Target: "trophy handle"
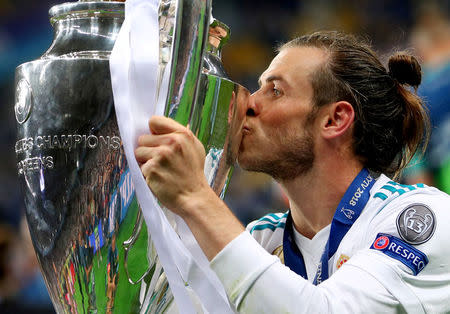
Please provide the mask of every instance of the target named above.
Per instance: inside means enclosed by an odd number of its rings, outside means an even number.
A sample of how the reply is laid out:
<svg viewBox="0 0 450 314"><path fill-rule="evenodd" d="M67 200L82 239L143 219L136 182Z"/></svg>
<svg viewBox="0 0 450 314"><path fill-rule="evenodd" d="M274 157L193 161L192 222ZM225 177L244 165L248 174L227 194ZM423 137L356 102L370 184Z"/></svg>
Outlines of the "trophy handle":
<svg viewBox="0 0 450 314"><path fill-rule="evenodd" d="M136 285L140 283L151 271L153 265L149 265L149 266L145 273L136 281L133 280L130 275L128 267L128 257L129 251L133 246L137 240L140 234L143 222L143 218L141 210L139 210L137 216L135 225L132 234L128 240L124 241L122 245L125 251L124 256L124 266L128 279L128 280L131 284Z"/></svg>

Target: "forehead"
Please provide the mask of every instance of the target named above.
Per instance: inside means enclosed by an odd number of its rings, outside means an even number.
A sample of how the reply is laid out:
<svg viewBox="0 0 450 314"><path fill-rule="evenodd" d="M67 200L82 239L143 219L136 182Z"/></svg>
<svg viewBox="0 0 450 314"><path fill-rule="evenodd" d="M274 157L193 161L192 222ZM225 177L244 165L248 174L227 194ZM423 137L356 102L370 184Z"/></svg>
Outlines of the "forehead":
<svg viewBox="0 0 450 314"><path fill-rule="evenodd" d="M260 82L263 82L273 77L280 78L290 84L297 84L306 79L318 67L324 63L327 57L327 53L325 50L314 47L292 47L288 48L285 48L274 58L269 66L260 77Z"/></svg>

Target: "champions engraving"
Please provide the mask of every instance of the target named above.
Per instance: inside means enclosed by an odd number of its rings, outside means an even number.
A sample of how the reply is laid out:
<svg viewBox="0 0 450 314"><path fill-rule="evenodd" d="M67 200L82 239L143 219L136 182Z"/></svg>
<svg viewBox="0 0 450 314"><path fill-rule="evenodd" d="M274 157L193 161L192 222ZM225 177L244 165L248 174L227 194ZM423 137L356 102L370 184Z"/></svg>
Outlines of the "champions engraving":
<svg viewBox="0 0 450 314"><path fill-rule="evenodd" d="M15 152L20 153L29 151L35 148L38 149L64 149L69 150L80 148L94 149L98 147L114 150L120 149L121 143L121 138L118 136L107 136L85 135L74 134L72 135L48 135L25 138L18 140L15 145Z"/></svg>
<svg viewBox="0 0 450 314"><path fill-rule="evenodd" d="M69 151L80 148L91 149L102 148L112 150L118 150L121 146L121 138L118 136L107 136L85 135L74 134L72 135L49 135L30 137L18 140L15 145L15 153L21 153L28 152L34 149L42 150L43 149L49 150L54 149L63 149ZM41 156L35 157L29 157L18 162L18 171L19 175L40 171L43 169L53 169L55 166L55 161L53 156Z"/></svg>

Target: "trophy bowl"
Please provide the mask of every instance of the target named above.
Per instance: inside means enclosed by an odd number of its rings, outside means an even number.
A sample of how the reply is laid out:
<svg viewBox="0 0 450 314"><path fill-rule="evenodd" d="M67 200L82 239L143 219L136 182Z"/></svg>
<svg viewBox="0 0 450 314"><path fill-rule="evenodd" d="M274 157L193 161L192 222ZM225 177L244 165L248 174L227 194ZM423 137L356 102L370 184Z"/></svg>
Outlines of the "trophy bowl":
<svg viewBox="0 0 450 314"><path fill-rule="evenodd" d="M15 82L15 113L18 129L15 147L20 181L26 208L26 215L33 244L50 295L57 313L161 313L176 309L171 291L141 213L124 152L115 114L109 66L109 57L124 19L125 2L120 1L80 1L60 4L50 8L50 20L55 33L52 45L40 58L17 67ZM220 22L209 19L211 3L205 0L161 0L159 10L160 36L160 68L168 66L167 54L172 54L169 94L167 96L166 115L190 127L206 148L205 174L216 193L223 196L239 146L246 102L249 92L228 78L221 63L220 52L229 35L229 28Z"/></svg>

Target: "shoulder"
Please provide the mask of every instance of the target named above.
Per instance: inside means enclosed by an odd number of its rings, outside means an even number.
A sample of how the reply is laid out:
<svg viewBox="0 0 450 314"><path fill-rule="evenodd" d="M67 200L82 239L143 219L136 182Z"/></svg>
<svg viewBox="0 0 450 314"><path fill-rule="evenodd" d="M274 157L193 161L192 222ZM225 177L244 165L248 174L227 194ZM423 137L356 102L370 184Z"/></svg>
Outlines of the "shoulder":
<svg viewBox="0 0 450 314"><path fill-rule="evenodd" d="M275 229L280 228L284 229L288 212L284 213L271 213L264 216L258 220L256 220L252 222L247 226L247 230L252 234L256 231L275 231Z"/></svg>
<svg viewBox="0 0 450 314"><path fill-rule="evenodd" d="M288 212L284 213L271 213L264 216L258 220L256 220L247 225L247 229L254 238L270 253L280 245L281 245L287 217L288 216Z"/></svg>
<svg viewBox="0 0 450 314"><path fill-rule="evenodd" d="M427 217L428 214L434 217L434 223L441 219L450 218L450 196L447 194L433 187L430 187L422 184L408 185L401 184L391 180L386 180L385 177L380 179L380 184L377 184L371 192L372 195L371 200L368 204L373 215L373 223L382 222L389 224L395 223L396 227L398 220L405 216L410 217L414 217L413 213L417 214L417 219L419 216Z"/></svg>
<svg viewBox="0 0 450 314"><path fill-rule="evenodd" d="M370 207L371 215L368 225L366 246L401 263L401 268L411 274L417 275L423 269L424 273L438 269L443 270L441 265L450 265L450 246L443 245L450 237L450 229L446 226L450 218L450 196L435 188L422 185L403 185L390 180L382 180L374 192ZM423 260L424 264L417 265L419 260ZM450 266L444 271L450 273ZM427 268L421 267L428 264Z"/></svg>
<svg viewBox="0 0 450 314"><path fill-rule="evenodd" d="M371 190L371 197L361 216L362 220L356 223L357 227L353 231L345 249L352 248L352 241L355 249L345 266L355 267L369 273L375 278L403 305L408 305L411 309L415 306L423 308L425 312L441 313L448 312L449 304L441 301L450 299L450 246L446 244L450 238L450 229L447 225L450 218L450 196L435 188L422 185L403 185L381 176Z"/></svg>

